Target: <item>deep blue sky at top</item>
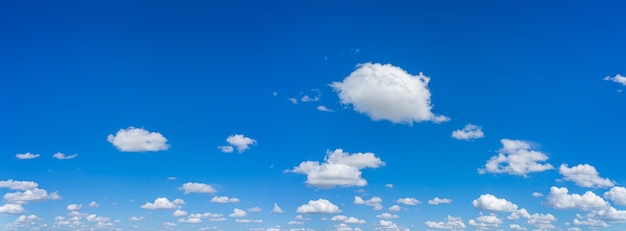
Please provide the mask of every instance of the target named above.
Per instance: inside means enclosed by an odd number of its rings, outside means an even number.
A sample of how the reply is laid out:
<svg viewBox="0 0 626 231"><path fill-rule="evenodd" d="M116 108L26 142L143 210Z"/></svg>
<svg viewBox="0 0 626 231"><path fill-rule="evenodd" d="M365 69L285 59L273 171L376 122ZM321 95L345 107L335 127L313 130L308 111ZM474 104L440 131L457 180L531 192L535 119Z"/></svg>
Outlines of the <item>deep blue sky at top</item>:
<svg viewBox="0 0 626 231"><path fill-rule="evenodd" d="M376 169L383 174L367 177L371 184L384 185L389 179L415 187L428 184L443 187L454 182L464 185L481 184L493 178L474 173L500 147L499 140L505 138L535 141L555 165L589 163L619 183L626 183L622 170L613 165L623 160L625 95L615 91L622 88L601 78L626 72L626 31L623 1L287 1L194 1L182 2L148 1L2 1L0 5L0 152L5 160L18 153L31 152L49 156L58 151L81 154L74 162L51 165L43 159L9 164L0 160L0 178L34 179L55 171L46 187L55 190L51 185L91 180L141 182L173 176L188 180L215 182L244 189L243 183L281 185L287 177L290 186L305 188L302 177L281 172L305 160L321 160L326 149L343 148L350 152L374 152L392 167ZM391 63L415 74L422 72L432 78L430 85L435 112L451 117L452 121L441 124L420 123L409 126L393 124L386 121L375 122L351 110L345 110L328 84L342 79L363 62ZM129 125L163 133L173 147L165 152L141 154L118 153L105 137ZM242 155L221 153L214 147L224 144L224 138L233 133L243 133L258 140L258 147ZM468 123L484 126L486 138L468 144L449 138L450 132ZM337 113L321 113L312 105L291 105L286 98L311 94L311 89L321 89L322 103ZM459 172L471 178L468 182L459 178ZM554 182L551 178L540 182L548 186ZM399 176L410 170L413 177ZM524 180L518 177L500 176L507 179ZM434 171L438 177L426 177Z"/></svg>

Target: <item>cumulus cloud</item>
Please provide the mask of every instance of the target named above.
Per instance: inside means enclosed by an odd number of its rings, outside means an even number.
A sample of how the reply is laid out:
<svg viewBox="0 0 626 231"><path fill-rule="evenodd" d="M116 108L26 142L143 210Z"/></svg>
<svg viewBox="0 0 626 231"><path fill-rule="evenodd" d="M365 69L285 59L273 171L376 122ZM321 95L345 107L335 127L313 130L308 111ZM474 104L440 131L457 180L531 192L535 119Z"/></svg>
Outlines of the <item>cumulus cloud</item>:
<svg viewBox="0 0 626 231"><path fill-rule="evenodd" d="M240 201L238 198L230 198L226 196L214 196L211 200L211 202L218 203L236 203Z"/></svg>
<svg viewBox="0 0 626 231"><path fill-rule="evenodd" d="M541 197L544 195L542 193L538 192L533 192L532 195L534 197Z"/></svg>
<svg viewBox="0 0 626 231"><path fill-rule="evenodd" d="M257 207L253 207L246 210L249 212L261 212L262 210L261 208Z"/></svg>
<svg viewBox="0 0 626 231"><path fill-rule="evenodd" d="M131 126L126 129L120 129L115 135L109 134L106 140L111 143L119 150L123 152L137 152L160 151L169 149L170 145L167 143L167 139L161 134L157 132L150 132L147 130L140 128L136 128Z"/></svg>
<svg viewBox="0 0 626 231"><path fill-rule="evenodd" d="M279 207L277 203L274 203L273 209L272 209L271 213L273 214L284 213L284 211Z"/></svg>
<svg viewBox="0 0 626 231"><path fill-rule="evenodd" d="M67 206L67 210L70 211L77 211L81 209L83 205L81 204L70 204Z"/></svg>
<svg viewBox="0 0 626 231"><path fill-rule="evenodd" d="M479 169L479 174L492 173L507 173L513 175L518 175L527 176L527 174L534 172L541 172L555 168L550 163L542 164L539 162L544 162L548 159L547 155L538 151L532 150L530 144L520 140L516 140L502 139L501 142L503 146L499 151L499 155L491 157L486 163L485 168Z"/></svg>
<svg viewBox="0 0 626 231"><path fill-rule="evenodd" d="M14 156L18 159L32 159L37 158L41 155L39 154L35 154L28 152L27 153L21 154L17 154Z"/></svg>
<svg viewBox="0 0 626 231"><path fill-rule="evenodd" d="M329 109L325 106L323 105L319 105L317 108L317 110L325 112L334 112L333 110Z"/></svg>
<svg viewBox="0 0 626 231"><path fill-rule="evenodd" d="M41 202L47 200L56 200L61 199L57 192L48 193L46 190L37 188L27 190L9 193L6 193L3 198L5 202L13 204L25 204L31 202Z"/></svg>
<svg viewBox="0 0 626 231"><path fill-rule="evenodd" d="M141 221L145 219L146 218L142 216L140 217L133 216L129 218L128 219L128 220L133 221Z"/></svg>
<svg viewBox="0 0 626 231"><path fill-rule="evenodd" d="M414 206L413 205L421 204L422 203L418 200L414 198L401 198L396 201L396 202L402 204Z"/></svg>
<svg viewBox="0 0 626 231"><path fill-rule="evenodd" d="M494 196L490 194L483 194L478 198L472 201L472 205L476 208L482 210L492 212L512 212L517 210L518 206L515 204L505 199L501 199Z"/></svg>
<svg viewBox="0 0 626 231"><path fill-rule="evenodd" d="M502 220L493 214L489 214L491 215L481 216L479 217L474 220L475 219L469 219L468 224L473 226L480 230L490 229L497 228L503 223Z"/></svg>
<svg viewBox="0 0 626 231"><path fill-rule="evenodd" d="M354 204L360 205L364 205L373 207L373 210L382 210L383 206L381 203L382 203L382 199L379 197L375 196L368 200L364 200L360 197L355 195Z"/></svg>
<svg viewBox="0 0 626 231"><path fill-rule="evenodd" d="M7 180L0 181L0 188L8 188L12 190L21 190L21 191L34 189L38 187L39 186L37 182L31 181L19 181L11 179Z"/></svg>
<svg viewBox="0 0 626 231"><path fill-rule="evenodd" d="M590 191L585 192L583 195L577 194L568 194L568 189L564 187L561 188L553 186L550 190L550 193L547 197L547 205L553 208L558 209L578 209L584 211L598 210L608 208L609 204L605 200L598 196L594 193Z"/></svg>
<svg viewBox="0 0 626 231"><path fill-rule="evenodd" d="M175 217L187 216L188 213L185 211L178 209L174 211L172 215Z"/></svg>
<svg viewBox="0 0 626 231"><path fill-rule="evenodd" d="M212 186L204 183L189 182L185 183L184 183L180 189L183 190L185 194L192 193L200 193L213 194L217 192Z"/></svg>
<svg viewBox="0 0 626 231"><path fill-rule="evenodd" d="M617 186L619 187L614 187L609 190L609 191L604 193L604 198L606 198L612 201L617 205L626 206L626 188Z"/></svg>
<svg viewBox="0 0 626 231"><path fill-rule="evenodd" d="M368 63L358 65L356 70L353 72L341 82L333 82L330 86L337 92L342 104L347 105L351 105L355 111L365 114L375 121L384 120L388 120L394 123L409 124L426 121L440 122L449 121L448 117L440 115L436 115L432 112L431 95L428 85L430 78L420 73L417 75L412 75L400 68L390 64Z"/></svg>
<svg viewBox="0 0 626 231"><path fill-rule="evenodd" d="M93 201L87 206L91 208L98 207L99 207L99 204L97 202Z"/></svg>
<svg viewBox="0 0 626 231"><path fill-rule="evenodd" d="M354 217L350 217L342 215L336 215L331 218L331 221L340 221L346 224L365 224L366 222L365 220L356 218Z"/></svg>
<svg viewBox="0 0 626 231"><path fill-rule="evenodd" d="M519 220L520 218L521 217L529 219L531 215L529 214L527 210L522 208L522 209L517 210L511 213L507 218L507 219L512 220Z"/></svg>
<svg viewBox="0 0 626 231"><path fill-rule="evenodd" d="M147 202L147 203L141 206L141 208L146 209L156 210L159 209L174 209L178 207L175 203L171 202L166 198L162 197L158 197L160 198L155 199L154 203Z"/></svg>
<svg viewBox="0 0 626 231"><path fill-rule="evenodd" d="M456 231L461 230L465 230L465 225L461 217L453 217L448 215L447 219L443 222L427 221L425 223L428 228L432 229L451 230Z"/></svg>
<svg viewBox="0 0 626 231"><path fill-rule="evenodd" d="M376 217L380 219L395 219L399 218L399 216L394 214L387 213L383 213L376 216Z"/></svg>
<svg viewBox="0 0 626 231"><path fill-rule="evenodd" d="M567 164L562 164L559 169L559 173L564 176L564 180L571 181L577 185L581 187L594 188L600 188L611 187L615 185L615 182L607 178L603 178L599 177L599 174L594 167L588 164L580 164L576 166L569 168Z"/></svg>
<svg viewBox="0 0 626 231"><path fill-rule="evenodd" d="M235 222L238 223L263 223L263 220L261 219L254 220L248 219L235 219Z"/></svg>
<svg viewBox="0 0 626 231"><path fill-rule="evenodd" d="M435 198L428 200L428 204L434 205L443 204L447 204L452 203L452 200L447 198L441 198L435 197Z"/></svg>
<svg viewBox="0 0 626 231"><path fill-rule="evenodd" d="M476 125L470 124L466 124L463 129L456 130L452 132L452 137L459 140L468 140L482 138L484 137L484 134L482 130L482 127Z"/></svg>
<svg viewBox="0 0 626 231"><path fill-rule="evenodd" d="M401 207L398 205L393 205L389 207L388 210L391 211L396 212L401 210Z"/></svg>
<svg viewBox="0 0 626 231"><path fill-rule="evenodd" d="M247 216L247 212L243 210L236 208L234 209L232 214L230 214L230 217L245 217Z"/></svg>
<svg viewBox="0 0 626 231"><path fill-rule="evenodd" d="M603 79L603 80L615 82L621 84L621 85L626 86L626 77L619 74L618 74L613 77L607 76Z"/></svg>
<svg viewBox="0 0 626 231"><path fill-rule="evenodd" d="M246 137L242 134L236 134L228 137L227 137L226 141L231 145L229 146L218 146L218 147L221 151L225 153L229 153L234 151L235 147L239 153L241 153L250 148L250 145L254 145L256 144L256 140L248 137Z"/></svg>
<svg viewBox="0 0 626 231"><path fill-rule="evenodd" d="M78 154L66 155L64 153L58 152L54 154L53 157L54 158L61 160L67 160L72 159L78 156Z"/></svg>
<svg viewBox="0 0 626 231"><path fill-rule="evenodd" d="M316 200L311 200L306 204L304 204L298 207L296 211L297 213L314 214L326 214L337 213L341 212L341 211L338 206L325 199L320 199Z"/></svg>
<svg viewBox="0 0 626 231"><path fill-rule="evenodd" d="M5 204L1 206L0 207L0 214L19 214L24 212L25 210L22 206L21 204Z"/></svg>
<svg viewBox="0 0 626 231"><path fill-rule="evenodd" d="M317 161L306 161L291 170L286 170L286 172L298 173L307 175L307 185L323 188L332 188L338 186L348 187L353 186L363 186L367 185L367 181L362 176L361 170L365 168L377 168L386 164L372 153L359 153L351 154L344 152L341 148L334 151L327 151L326 157L324 158L325 162L321 163Z"/></svg>
<svg viewBox="0 0 626 231"><path fill-rule="evenodd" d="M383 220L379 220L379 223L377 228L375 229L378 231L409 231L409 229L402 227L398 226L398 225L391 221Z"/></svg>
<svg viewBox="0 0 626 231"><path fill-rule="evenodd" d="M551 223L557 220L552 214L541 214L535 213L529 217L527 223L537 228L537 230L551 230L556 228L557 227Z"/></svg>

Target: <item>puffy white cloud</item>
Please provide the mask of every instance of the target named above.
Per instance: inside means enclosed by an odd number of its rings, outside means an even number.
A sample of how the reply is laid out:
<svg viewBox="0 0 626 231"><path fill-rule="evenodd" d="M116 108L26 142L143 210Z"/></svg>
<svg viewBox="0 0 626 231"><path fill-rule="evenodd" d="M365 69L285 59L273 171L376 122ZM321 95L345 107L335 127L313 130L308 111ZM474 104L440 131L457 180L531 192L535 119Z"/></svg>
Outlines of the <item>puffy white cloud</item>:
<svg viewBox="0 0 626 231"><path fill-rule="evenodd" d="M531 215L527 212L527 210L522 208L522 209L517 210L512 212L507 218L507 219L512 220L519 220L520 217L523 217L529 219Z"/></svg>
<svg viewBox="0 0 626 231"><path fill-rule="evenodd" d="M420 204L422 203L418 200L414 198L401 198L396 201L396 202L401 204L410 205L415 205Z"/></svg>
<svg viewBox="0 0 626 231"><path fill-rule="evenodd" d="M325 162L321 163L317 161L308 161L302 162L299 166L295 167L291 170L286 170L286 172L298 173L307 175L307 184L321 188L331 188L337 186L342 186L346 187L355 186L363 186L367 185L367 181L361 176L362 174L361 169L368 168L377 168L386 164L372 153L360 153L350 154L345 152L341 149L336 149L334 152L327 151L326 157L324 158Z"/></svg>
<svg viewBox="0 0 626 231"><path fill-rule="evenodd" d="M424 222L428 228L433 229L454 230L465 230L465 223L463 223L463 219L460 217L455 217L448 215L448 218L444 221L428 221Z"/></svg>
<svg viewBox="0 0 626 231"><path fill-rule="evenodd" d="M53 157L54 158L61 160L67 160L72 159L78 156L78 154L66 155L64 153L58 152L54 154Z"/></svg>
<svg viewBox="0 0 626 231"><path fill-rule="evenodd" d="M27 190L9 193L6 193L3 198L6 202L14 204L25 204L31 202L39 202L44 201L49 199L52 200L56 200L61 199L57 192L48 193L46 190L37 188Z"/></svg>
<svg viewBox="0 0 626 231"><path fill-rule="evenodd" d="M606 198L614 202L615 204L619 205L626 206L626 188L617 186L619 187L614 187L609 190L609 191L604 193L604 198Z"/></svg>
<svg viewBox="0 0 626 231"><path fill-rule="evenodd" d="M491 215L481 216L479 217L474 220L475 219L469 219L468 224L473 226L480 230L492 229L497 228L503 223L502 220L493 214L489 214Z"/></svg>
<svg viewBox="0 0 626 231"><path fill-rule="evenodd" d="M435 197L435 198L428 200L428 204L434 205L443 204L447 204L452 203L452 200L447 198L441 198Z"/></svg>
<svg viewBox="0 0 626 231"><path fill-rule="evenodd" d="M77 211L81 209L83 205L81 204L70 204L67 206L67 210L70 211Z"/></svg>
<svg viewBox="0 0 626 231"><path fill-rule="evenodd" d="M216 214L210 213L205 213L191 214L186 218L179 218L178 222L194 224L201 223L203 218L207 218L211 221L224 221L225 219L222 214Z"/></svg>
<svg viewBox="0 0 626 231"><path fill-rule="evenodd" d="M246 219L235 219L235 222L240 223L263 223L263 220L261 219L256 220Z"/></svg>
<svg viewBox="0 0 626 231"><path fill-rule="evenodd" d="M502 139L501 142L503 146L499 151L498 155L493 157L488 160L484 168L479 169L479 174L492 173L507 173L513 175L518 175L527 176L528 173L537 172L553 169L554 168L550 163L542 164L539 162L544 162L549 158L545 154L531 149L530 144L520 140L516 140Z"/></svg>
<svg viewBox="0 0 626 231"><path fill-rule="evenodd" d="M376 216L376 217L380 219L395 219L399 218L399 216L394 214L387 213L383 213Z"/></svg>
<svg viewBox="0 0 626 231"><path fill-rule="evenodd" d="M393 188L395 186L392 184L386 184L385 187L389 188Z"/></svg>
<svg viewBox="0 0 626 231"><path fill-rule="evenodd" d="M284 211L279 207L277 203L274 203L273 209L272 209L271 213L273 214L284 213Z"/></svg>
<svg viewBox="0 0 626 231"><path fill-rule="evenodd" d="M128 219L128 220L133 221L141 221L145 219L146 218L142 216L140 217L133 216L129 218Z"/></svg>
<svg viewBox="0 0 626 231"><path fill-rule="evenodd" d="M459 140L468 140L482 138L484 137L484 134L482 130L482 127L476 125L470 124L466 124L463 129L456 130L452 132L452 137Z"/></svg>
<svg viewBox="0 0 626 231"><path fill-rule="evenodd" d="M246 137L242 134L236 134L230 136L226 138L226 140L230 145L236 147L237 151L241 153L250 148L250 145L254 145L256 144L256 140L248 137ZM224 152L232 152L232 147L229 149L230 148L225 148L225 146L221 146L217 148L219 148Z"/></svg>
<svg viewBox="0 0 626 231"><path fill-rule="evenodd" d="M538 192L533 192L532 195L534 197L541 197L544 195L542 193Z"/></svg>
<svg viewBox="0 0 626 231"><path fill-rule="evenodd" d="M615 82L621 84L621 85L626 86L626 77L619 74L618 74L613 77L607 76L603 79L603 80Z"/></svg>
<svg viewBox="0 0 626 231"><path fill-rule="evenodd" d="M298 104L298 99L294 98L287 98L287 100L288 100L293 104L295 105Z"/></svg>
<svg viewBox="0 0 626 231"><path fill-rule="evenodd" d="M494 196L490 194L483 194L478 198L472 201L473 206L478 209L493 212L513 212L517 210L518 206L515 204L505 199L501 199Z"/></svg>
<svg viewBox="0 0 626 231"><path fill-rule="evenodd" d="M234 151L234 147L230 146L219 146L216 148L220 149L221 152L226 153L232 153Z"/></svg>
<svg viewBox="0 0 626 231"><path fill-rule="evenodd" d="M378 228L377 226L376 230L381 231L409 231L409 229L401 227L391 221L384 220L380 220L379 223Z"/></svg>
<svg viewBox="0 0 626 231"><path fill-rule="evenodd" d="M319 105L317 108L317 110L325 112L334 112L333 110L329 109L325 106L323 105Z"/></svg>
<svg viewBox="0 0 626 231"><path fill-rule="evenodd" d="M521 226L518 224L510 224L509 227L510 230L523 231L527 230L526 228Z"/></svg>
<svg viewBox="0 0 626 231"><path fill-rule="evenodd" d="M35 154L28 152L27 153L21 154L17 154L14 156L18 159L32 159L37 158L41 155L39 154Z"/></svg>
<svg viewBox="0 0 626 231"><path fill-rule="evenodd" d="M302 225L305 223L301 221L290 221L286 224L291 225Z"/></svg>
<svg viewBox="0 0 626 231"><path fill-rule="evenodd" d="M214 196L211 200L211 202L218 203L236 203L240 201L238 198L230 198L226 196Z"/></svg>
<svg viewBox="0 0 626 231"><path fill-rule="evenodd" d="M5 204L1 206L0 207L0 214L19 214L24 212L25 210L22 206L21 204Z"/></svg>
<svg viewBox="0 0 626 231"><path fill-rule="evenodd" d="M162 197L158 197L160 198L155 199L154 203L147 202L147 203L141 206L141 208L146 209L150 209L154 210L161 209L173 209L177 208L177 205L175 203L171 202L166 198Z"/></svg>
<svg viewBox="0 0 626 231"><path fill-rule="evenodd" d="M564 187L561 188L553 186L550 190L550 193L547 197L547 205L553 208L558 209L574 209L574 208L586 211L596 210L608 208L609 204L605 200L598 196L594 193L590 191L585 192L583 195L575 194L568 194L568 189Z"/></svg>
<svg viewBox="0 0 626 231"><path fill-rule="evenodd" d="M306 204L304 204L298 207L296 211L298 213L304 213L309 214L313 213L326 214L337 213L341 212L341 211L338 206L325 199L320 199L316 200L311 200Z"/></svg>
<svg viewBox="0 0 626 231"><path fill-rule="evenodd" d="M354 204L360 205L364 205L373 207L374 210L382 210L383 207L381 203L382 203L382 199L379 197L375 196L368 200L364 200L360 197L355 195Z"/></svg>
<svg viewBox="0 0 626 231"><path fill-rule="evenodd" d="M552 214L541 214L535 213L529 217L527 223L535 227L540 230L549 230L557 228L551 223L554 222L557 220Z"/></svg>
<svg viewBox="0 0 626 231"><path fill-rule="evenodd" d="M217 192L212 186L204 183L189 182L185 183L184 183L180 189L183 190L185 194L192 193L200 193L213 194Z"/></svg>
<svg viewBox="0 0 626 231"><path fill-rule="evenodd" d="M393 205L389 207L388 210L394 212L400 211L401 209L402 208L398 205Z"/></svg>
<svg viewBox="0 0 626 231"><path fill-rule="evenodd" d="M261 212L262 210L261 208L257 207L253 207L246 210L249 212Z"/></svg>
<svg viewBox="0 0 626 231"><path fill-rule="evenodd" d="M600 209L591 211L587 216L591 218L597 218L605 221L614 222L618 222L622 223L626 222L626 210L618 210L613 207L607 207L609 208Z"/></svg>
<svg viewBox="0 0 626 231"><path fill-rule="evenodd" d="M169 149L170 145L167 143L167 139L161 134L157 132L150 132L141 128L136 128L131 126L126 129L120 129L115 135L111 134L108 134L107 141L111 143L119 150L123 152L137 152L160 151Z"/></svg>
<svg viewBox="0 0 626 231"><path fill-rule="evenodd" d="M581 220L577 219L574 219L573 222L574 225L581 225L593 227L607 227L609 226L605 221L593 218L589 218Z"/></svg>
<svg viewBox="0 0 626 231"><path fill-rule="evenodd" d="M430 78L420 73L417 75L411 75L404 70L390 64L367 63L358 65L356 70L353 72L341 82L333 82L330 86L337 92L342 104L347 105L352 105L355 111L365 114L375 121L384 120L388 120L394 123L408 124L425 121L441 122L448 121L450 118L440 115L436 115L431 111L432 107L431 102L431 94L428 88Z"/></svg>
<svg viewBox="0 0 626 231"><path fill-rule="evenodd" d="M172 215L175 217L187 216L188 213L185 211L178 209L174 211Z"/></svg>
<svg viewBox="0 0 626 231"><path fill-rule="evenodd" d="M177 226L177 224L170 222L165 222L164 221L163 226L168 227L173 227Z"/></svg>
<svg viewBox="0 0 626 231"><path fill-rule="evenodd" d="M97 202L93 201L89 203L88 207L92 208L96 207L99 207L99 204Z"/></svg>
<svg viewBox="0 0 626 231"><path fill-rule="evenodd" d="M611 187L615 185L615 182L607 178L603 178L599 177L599 174L593 166L586 164L580 164L576 166L569 168L567 164L562 164L559 169L559 173L564 176L564 180L573 181L577 185L581 187L595 188L598 187L602 188L607 187Z"/></svg>
<svg viewBox="0 0 626 231"><path fill-rule="evenodd" d="M19 181L11 179L8 180L0 181L0 188L8 188L12 190L23 190L21 191L27 190L31 190L36 188L39 186L36 182L32 181Z"/></svg>
<svg viewBox="0 0 626 231"><path fill-rule="evenodd" d="M243 210L236 208L234 209L232 214L230 214L230 217L245 217L247 216L247 212Z"/></svg>

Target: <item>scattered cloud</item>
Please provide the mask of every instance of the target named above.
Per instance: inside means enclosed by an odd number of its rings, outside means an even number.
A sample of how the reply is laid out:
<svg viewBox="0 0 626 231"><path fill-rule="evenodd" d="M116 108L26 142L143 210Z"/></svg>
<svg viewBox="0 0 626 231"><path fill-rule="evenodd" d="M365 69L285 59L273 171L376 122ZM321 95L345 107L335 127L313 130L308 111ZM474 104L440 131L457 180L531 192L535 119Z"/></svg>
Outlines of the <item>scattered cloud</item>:
<svg viewBox="0 0 626 231"><path fill-rule="evenodd" d="M302 102L315 102L320 100L320 97L319 96L315 96L311 97L307 95L305 95L299 100Z"/></svg>
<svg viewBox="0 0 626 231"><path fill-rule="evenodd" d="M184 183L180 189L183 190L185 194L194 193L200 193L213 194L217 192L212 186L204 183L189 182L185 183Z"/></svg>
<svg viewBox="0 0 626 231"><path fill-rule="evenodd" d="M58 152L54 154L53 157L54 158L61 160L67 160L72 159L78 156L78 154L66 155L64 153Z"/></svg>
<svg viewBox="0 0 626 231"><path fill-rule="evenodd" d="M619 187L614 187L612 188L608 191L604 193L604 198L606 198L612 201L617 205L626 206L626 188L617 186Z"/></svg>
<svg viewBox="0 0 626 231"><path fill-rule="evenodd" d="M0 181L0 188L8 188L12 190L21 190L21 191L34 189L38 187L39 186L37 182L31 181L21 181L10 179L6 180Z"/></svg>
<svg viewBox="0 0 626 231"><path fill-rule="evenodd" d="M345 152L341 149L336 149L334 152L327 151L326 157L324 158L325 162L320 164L318 161L308 161L302 162L299 166L295 167L291 170L286 170L286 172L298 173L307 175L307 185L323 188L332 188L338 186L348 187L353 186L363 186L367 185L367 181L361 176L362 174L361 169L368 168L377 168L386 164L372 153L360 153L350 154Z"/></svg>
<svg viewBox="0 0 626 231"><path fill-rule="evenodd" d="M494 196L490 194L483 194L478 198L472 201L472 205L476 208L482 210L492 212L512 212L517 210L518 206L515 204L505 199L501 199Z"/></svg>
<svg viewBox="0 0 626 231"><path fill-rule="evenodd" d="M240 201L238 198L230 198L226 196L214 196L211 200L211 202L218 203L236 203Z"/></svg>
<svg viewBox="0 0 626 231"><path fill-rule="evenodd" d="M447 204L452 203L452 200L447 198L441 198L435 197L435 198L428 200L428 204L434 205L443 204Z"/></svg>
<svg viewBox="0 0 626 231"><path fill-rule="evenodd" d="M352 105L355 111L365 114L375 121L386 120L396 123L403 124L411 124L415 122L432 121L437 123L448 121L448 117L440 115L436 115L432 112L431 95L428 85L430 78L422 74L421 72L417 75L412 75L400 68L389 64L367 63L357 65L357 69L353 72L341 82L333 82L330 86L337 92L342 104L347 105Z"/></svg>
<svg viewBox="0 0 626 231"><path fill-rule="evenodd" d="M394 214L387 213L383 213L376 216L376 217L380 219L395 219L399 218L399 216Z"/></svg>
<svg viewBox="0 0 626 231"><path fill-rule="evenodd" d="M67 206L67 210L70 211L77 211L81 209L83 205L81 204L70 204Z"/></svg>
<svg viewBox="0 0 626 231"><path fill-rule="evenodd" d="M571 181L577 185L581 187L592 188L603 188L615 186L615 182L607 178L603 178L599 177L599 174L594 167L588 164L580 164L574 167L568 168L567 164L562 164L559 169L559 173L564 176L564 180Z"/></svg>
<svg viewBox="0 0 626 231"><path fill-rule="evenodd" d="M140 217L133 216L128 219L128 220L133 221L141 221L145 219L146 218L142 216Z"/></svg>
<svg viewBox="0 0 626 231"><path fill-rule="evenodd" d="M294 98L287 98L287 100L288 100L293 104L295 105L298 104L298 99Z"/></svg>
<svg viewBox="0 0 626 231"><path fill-rule="evenodd" d="M39 154L35 154L28 152L27 153L21 154L17 154L14 156L18 159L24 160L27 159L34 159L39 157L41 155Z"/></svg>
<svg viewBox="0 0 626 231"><path fill-rule="evenodd" d="M532 195L534 197L541 197L544 195L542 193L538 192L533 192Z"/></svg>
<svg viewBox="0 0 626 231"><path fill-rule="evenodd" d="M391 189L395 186L393 184L387 184L384 186Z"/></svg>
<svg viewBox="0 0 626 231"><path fill-rule="evenodd" d="M107 138L107 141L113 144L119 151L126 152L152 152L159 151L168 150L170 146L167 142L167 139L161 134L157 132L150 132L141 128L136 128L131 126L126 129L120 129L115 135L109 134Z"/></svg>
<svg viewBox="0 0 626 231"><path fill-rule="evenodd" d="M470 140L474 139L483 138L484 134L482 130L482 127L476 125L470 124L466 124L463 129L456 130L452 132L452 137L459 140Z"/></svg>
<svg viewBox="0 0 626 231"><path fill-rule="evenodd" d="M466 227L461 217L453 217L448 215L447 219L443 222L427 221L425 223L428 228L432 229L449 230L456 231L465 230Z"/></svg>
<svg viewBox="0 0 626 231"><path fill-rule="evenodd" d="M401 198L396 201L396 203L398 203L408 205L414 206L415 205L420 204L422 203L418 200L414 198Z"/></svg>
<svg viewBox="0 0 626 231"><path fill-rule="evenodd" d="M234 151L234 147L230 146L218 146L218 150L219 148L221 152L226 153L232 153Z"/></svg>
<svg viewBox="0 0 626 231"><path fill-rule="evenodd" d="M28 190L9 193L6 193L3 198L5 202L12 204L26 204L30 202L41 202L47 200L57 200L62 198L57 192L48 193L45 189L33 188L35 189L28 189Z"/></svg>
<svg viewBox="0 0 626 231"><path fill-rule="evenodd" d="M273 214L284 213L284 211L279 207L277 203L274 203L273 209L272 209L271 213Z"/></svg>
<svg viewBox="0 0 626 231"><path fill-rule="evenodd" d="M242 134L235 134L228 137L227 137L226 141L231 145L229 146L218 146L218 149L225 153L229 153L233 152L235 148L236 148L239 153L241 153L250 148L250 145L256 145L256 140L248 137L246 137Z"/></svg>
<svg viewBox="0 0 626 231"><path fill-rule="evenodd" d="M8 203L10 204L5 204L1 206L0 207L0 214L19 214L25 212L25 210L22 206L21 204L12 204Z"/></svg>
<svg viewBox="0 0 626 231"><path fill-rule="evenodd" d="M502 139L501 142L503 146L499 151L498 155L493 157L488 160L484 168L479 169L479 174L492 173L505 173L515 175L527 176L527 174L534 172L541 172L555 168L550 163L542 164L539 162L544 162L548 159L547 155L538 151L532 150L530 144L520 140L516 140Z"/></svg>
<svg viewBox="0 0 626 231"><path fill-rule="evenodd" d="M333 110L329 109L325 106L323 105L319 105L317 108L317 110L325 112L334 112Z"/></svg>
<svg viewBox="0 0 626 231"><path fill-rule="evenodd" d="M230 214L230 217L245 217L247 216L247 212L243 210L236 208L234 209L232 214Z"/></svg>
<svg viewBox="0 0 626 231"><path fill-rule="evenodd" d="M147 202L147 203L141 206L141 208L146 209L156 210L161 209L174 209L178 207L175 203L169 201L167 198L163 197L158 197L160 198L155 199L154 203Z"/></svg>
<svg viewBox="0 0 626 231"><path fill-rule="evenodd" d="M365 224L366 222L365 220L356 218L354 217L350 217L343 215L336 215L331 218L331 221L338 221L342 222L346 224Z"/></svg>
<svg viewBox="0 0 626 231"><path fill-rule="evenodd" d="M603 80L615 82L621 84L622 86L626 86L626 77L619 74L618 74L613 77L607 76L603 79Z"/></svg>
<svg viewBox="0 0 626 231"><path fill-rule="evenodd" d="M382 200L380 197L372 197L372 198L368 200L364 200L360 197L355 195L354 204L360 205L364 205L373 207L373 210L381 210L383 209Z"/></svg>
<svg viewBox="0 0 626 231"><path fill-rule="evenodd" d="M253 207L246 210L249 212L261 212L262 210L261 208L257 207Z"/></svg>
<svg viewBox="0 0 626 231"><path fill-rule="evenodd" d="M99 205L97 202L93 201L89 203L88 207L92 208L96 208L100 206Z"/></svg>
<svg viewBox="0 0 626 231"><path fill-rule="evenodd" d="M577 194L568 194L568 189L564 187L561 188L553 186L550 190L550 193L547 197L547 205L553 208L558 209L578 209L584 211L598 210L607 208L610 205L605 200L598 196L594 193L590 191L585 192L583 195Z"/></svg>
<svg viewBox="0 0 626 231"><path fill-rule="evenodd" d="M483 230L488 229L497 228L503 223L502 220L493 214L489 214L491 215L487 215L481 216L475 219L469 219L468 224L473 226L479 230Z"/></svg>
<svg viewBox="0 0 626 231"><path fill-rule="evenodd" d="M172 216L177 217L187 216L188 213L185 211L178 209L174 211L172 215Z"/></svg>
<svg viewBox="0 0 626 231"><path fill-rule="evenodd" d="M304 204L298 207L296 211L297 213L314 214L325 214L338 213L342 211L343 210L340 210L338 206L325 199L319 199L317 200L311 200L306 204Z"/></svg>
<svg viewBox="0 0 626 231"><path fill-rule="evenodd" d="M393 205L389 207L388 210L394 212L400 211L401 209L402 208L398 205Z"/></svg>

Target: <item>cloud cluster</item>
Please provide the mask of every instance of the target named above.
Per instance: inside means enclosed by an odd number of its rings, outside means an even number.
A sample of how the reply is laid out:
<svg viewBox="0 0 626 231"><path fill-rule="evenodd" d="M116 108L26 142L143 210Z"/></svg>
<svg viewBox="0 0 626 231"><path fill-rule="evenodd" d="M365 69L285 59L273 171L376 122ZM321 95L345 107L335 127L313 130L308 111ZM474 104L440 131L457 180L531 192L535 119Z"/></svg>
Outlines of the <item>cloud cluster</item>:
<svg viewBox="0 0 626 231"><path fill-rule="evenodd" d="M254 139L247 137L242 134L234 134L236 135L227 136L226 141L230 144L226 146L218 146L218 149L225 153L229 153L233 152L235 147L240 154L250 148L250 145L255 145L257 141Z"/></svg>
<svg viewBox="0 0 626 231"><path fill-rule="evenodd" d="M499 151L498 155L493 157L488 160L484 168L479 169L479 174L492 173L505 173L513 175L518 175L527 176L529 173L546 171L554 168L550 163L543 164L539 162L545 162L548 158L546 154L531 149L530 144L520 140L501 139L501 142L503 146Z"/></svg>
<svg viewBox="0 0 626 231"><path fill-rule="evenodd" d="M141 206L141 208L145 209L156 210L163 210L163 209L167 210L171 209L175 209L179 207L179 205L184 204L184 201L180 199L176 199L172 201L164 197L160 197L156 199L155 199L154 203L147 202L147 203Z"/></svg>
<svg viewBox="0 0 626 231"><path fill-rule="evenodd" d="M34 159L39 157L41 155L39 154L35 154L28 152L26 153L21 154L17 154L16 153L15 158L22 160L29 159Z"/></svg>
<svg viewBox="0 0 626 231"><path fill-rule="evenodd" d="M619 74L617 74L613 77L609 76L607 76L604 78L603 79L607 81L610 81L618 83L624 86L626 86L626 77Z"/></svg>

